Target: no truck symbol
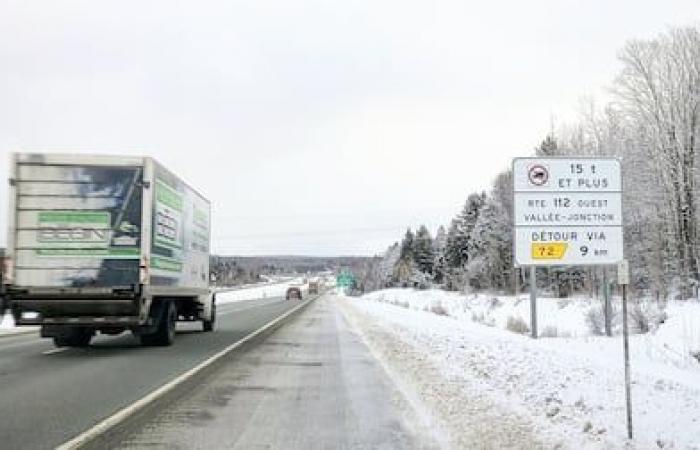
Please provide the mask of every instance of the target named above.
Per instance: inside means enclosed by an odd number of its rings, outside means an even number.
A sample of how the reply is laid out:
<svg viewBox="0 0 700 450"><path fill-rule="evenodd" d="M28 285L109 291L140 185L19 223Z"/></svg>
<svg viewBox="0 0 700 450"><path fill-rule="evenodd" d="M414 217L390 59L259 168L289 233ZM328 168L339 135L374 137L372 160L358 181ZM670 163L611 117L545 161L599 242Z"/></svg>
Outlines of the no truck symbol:
<svg viewBox="0 0 700 450"><path fill-rule="evenodd" d="M528 178L530 183L535 186L542 186L547 183L549 177L549 173L546 167L539 165L534 165L529 168L528 173Z"/></svg>

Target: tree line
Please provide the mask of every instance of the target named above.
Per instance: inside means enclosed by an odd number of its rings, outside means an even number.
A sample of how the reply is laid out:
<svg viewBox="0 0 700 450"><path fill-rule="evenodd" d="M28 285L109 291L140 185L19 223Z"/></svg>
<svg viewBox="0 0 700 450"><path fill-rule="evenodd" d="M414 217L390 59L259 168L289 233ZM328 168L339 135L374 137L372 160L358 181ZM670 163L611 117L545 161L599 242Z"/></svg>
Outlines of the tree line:
<svg viewBox="0 0 700 450"><path fill-rule="evenodd" d="M621 68L611 86L611 99L601 106L591 99L581 101L577 122L561 126L547 135L533 151L537 156L616 157L621 158L624 184L623 204L625 255L630 262L632 289L659 299L671 297L690 298L698 296L700 256L698 245L698 139L700 132L700 30L696 27L673 28L652 39L629 41L618 53ZM512 171L506 170L498 175L488 191L469 194L461 210L447 226L441 226L433 236L425 226L407 230L402 239L365 265L361 279L367 290L390 286L438 286L451 290L486 290L511 292L523 288L527 282L522 273L513 267L513 218ZM561 296L581 291L596 292L608 269L585 267L541 268L540 284Z"/></svg>

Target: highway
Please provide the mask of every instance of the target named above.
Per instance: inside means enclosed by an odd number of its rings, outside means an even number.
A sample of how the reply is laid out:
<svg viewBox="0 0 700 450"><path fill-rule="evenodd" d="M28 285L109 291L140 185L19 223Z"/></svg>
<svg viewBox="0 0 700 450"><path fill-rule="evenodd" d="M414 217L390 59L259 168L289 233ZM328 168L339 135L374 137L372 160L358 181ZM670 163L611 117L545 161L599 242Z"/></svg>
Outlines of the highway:
<svg viewBox="0 0 700 450"><path fill-rule="evenodd" d="M102 444L102 448L144 449L157 448L249 449L254 448L294 450L348 448L432 449L441 447L362 340L350 327L331 296L325 296L314 302L259 344L229 360L214 373L167 407L143 418L130 430L124 430L120 439Z"/></svg>
<svg viewBox="0 0 700 450"><path fill-rule="evenodd" d="M282 298L269 298L222 305L218 307L217 330L213 333L202 333L200 323L178 324L178 334L172 347L141 347L137 339L128 333L118 336L98 336L88 349L55 348L51 340L41 338L35 333L0 337L0 447L6 449L41 449L52 448L65 442L137 400L297 305L298 301L286 301Z"/></svg>

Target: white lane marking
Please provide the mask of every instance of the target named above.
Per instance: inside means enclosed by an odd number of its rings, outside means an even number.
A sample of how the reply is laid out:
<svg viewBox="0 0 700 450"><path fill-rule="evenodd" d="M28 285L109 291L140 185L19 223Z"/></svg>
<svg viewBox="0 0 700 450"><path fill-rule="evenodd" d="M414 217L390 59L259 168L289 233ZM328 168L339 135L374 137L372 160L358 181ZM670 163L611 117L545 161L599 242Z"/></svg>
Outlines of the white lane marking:
<svg viewBox="0 0 700 450"><path fill-rule="evenodd" d="M166 394L175 388L180 384L191 378L226 355L240 346L278 323L301 308L317 298L312 298L279 316L246 336L240 340L230 345L198 365L179 376L130 405L120 410L79 435L56 448L56 450L63 450L76 449L99 436Z"/></svg>
<svg viewBox="0 0 700 450"><path fill-rule="evenodd" d="M43 355L49 355L58 353L69 350L69 348L67 347L61 347L63 348L58 348L42 352Z"/></svg>

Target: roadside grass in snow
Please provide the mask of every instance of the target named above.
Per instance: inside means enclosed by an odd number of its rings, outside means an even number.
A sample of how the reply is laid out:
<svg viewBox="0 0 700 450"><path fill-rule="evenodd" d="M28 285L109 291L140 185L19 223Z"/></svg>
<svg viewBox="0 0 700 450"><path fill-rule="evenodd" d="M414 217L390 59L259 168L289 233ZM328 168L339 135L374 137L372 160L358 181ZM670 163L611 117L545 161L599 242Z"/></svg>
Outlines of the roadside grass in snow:
<svg viewBox="0 0 700 450"><path fill-rule="evenodd" d="M531 329L530 328L521 317L517 317L509 316L507 320L506 329L509 331L520 334L525 334L530 333Z"/></svg>

